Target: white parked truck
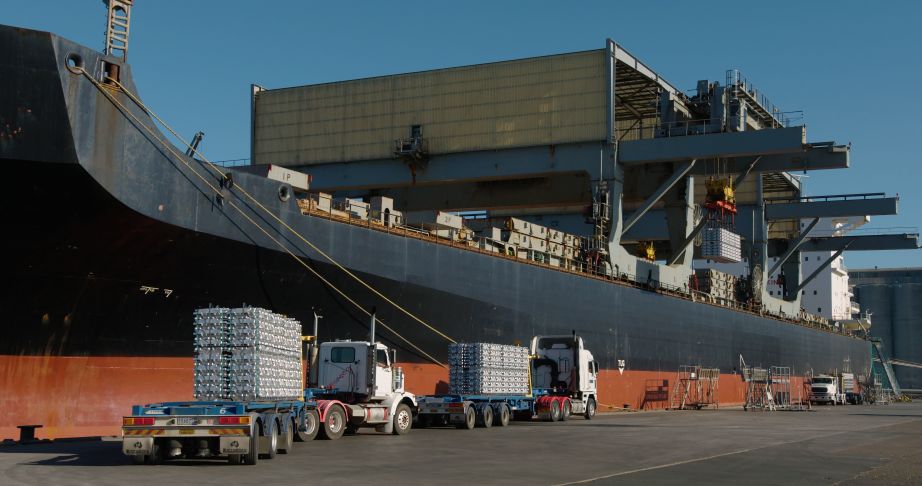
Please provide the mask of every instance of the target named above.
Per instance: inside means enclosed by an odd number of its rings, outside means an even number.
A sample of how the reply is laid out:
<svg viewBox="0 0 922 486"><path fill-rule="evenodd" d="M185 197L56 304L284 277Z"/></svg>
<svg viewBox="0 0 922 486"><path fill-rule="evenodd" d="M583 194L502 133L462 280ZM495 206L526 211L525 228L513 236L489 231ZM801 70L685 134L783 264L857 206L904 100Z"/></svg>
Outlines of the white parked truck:
<svg viewBox="0 0 922 486"><path fill-rule="evenodd" d="M521 394L450 394L419 397L418 422L419 427L452 425L464 429L471 429L477 426L489 428L493 425L506 426L510 420L530 420L536 417L549 421L565 421L573 414L579 414L588 420L594 418L597 408L597 383L598 365L589 351L584 348L582 337L574 335L537 336L532 339L529 350L531 356L528 371L530 377L529 392Z"/></svg>
<svg viewBox="0 0 922 486"><path fill-rule="evenodd" d="M850 398L855 395L854 390L853 391L855 382L853 373L837 373L815 375L811 382L811 389L810 400L814 403L823 403L837 405L843 405L849 402Z"/></svg>
<svg viewBox="0 0 922 486"><path fill-rule="evenodd" d="M570 398L571 413L583 415L587 419L591 419L595 414L597 407L597 384L598 364L594 359L592 353L584 347L583 339L574 333L572 335L536 336L531 340L530 351L532 356L533 388L548 390L555 395L564 395Z"/></svg>
<svg viewBox="0 0 922 486"><path fill-rule="evenodd" d="M326 418L320 433L330 438L340 437L344 432L354 432L361 427L372 427L381 432L403 435L409 432L417 411L417 404L415 395L404 390L404 375L402 369L396 366L396 352L375 341L375 317L371 317L369 341L335 341L320 344L316 365L317 373L316 389L312 389L319 412ZM330 420L330 416L343 418L340 422Z"/></svg>
<svg viewBox="0 0 922 486"><path fill-rule="evenodd" d="M394 365L396 357L385 345L374 341L374 317L372 319L370 340L366 342L338 341L317 345L309 338L312 381L313 388L305 388L302 397L280 400L230 400L167 402L133 406L131 415L123 418L123 453L130 456L135 463L158 464L167 459L195 457L199 458L224 457L232 464L256 464L261 457L271 459L277 454L291 452L294 441L307 441L315 438L338 439L347 431L370 426L381 432L403 434L410 430L416 411L416 396L404 391L403 371Z"/></svg>

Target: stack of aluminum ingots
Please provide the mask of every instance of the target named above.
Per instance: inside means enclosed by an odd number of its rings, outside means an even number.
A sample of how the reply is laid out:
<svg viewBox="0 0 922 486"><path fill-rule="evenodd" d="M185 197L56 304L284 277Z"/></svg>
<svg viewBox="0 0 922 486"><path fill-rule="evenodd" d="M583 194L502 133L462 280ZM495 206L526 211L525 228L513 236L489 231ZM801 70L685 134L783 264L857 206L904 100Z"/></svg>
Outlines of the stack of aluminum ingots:
<svg viewBox="0 0 922 486"><path fill-rule="evenodd" d="M449 346L449 388L451 394L524 394L529 392L528 373L528 349L524 347L486 343L454 343Z"/></svg>
<svg viewBox="0 0 922 486"><path fill-rule="evenodd" d="M226 367L227 363L224 351L227 344L226 339L226 331L229 314L229 309L223 308L206 308L194 310L194 387L193 394L196 399L211 400L227 398L228 388L226 376Z"/></svg>
<svg viewBox="0 0 922 486"><path fill-rule="evenodd" d="M692 284L692 288L704 293L719 298L731 300L735 300L736 297L737 277L714 269L706 268L704 269L696 269Z"/></svg>
<svg viewBox="0 0 922 486"><path fill-rule="evenodd" d="M741 247L741 238L739 234L725 228L717 227L706 227L702 232L702 238L701 253L702 257L711 260L722 263L738 263L742 260Z"/></svg>
<svg viewBox="0 0 922 486"><path fill-rule="evenodd" d="M194 393L196 399L208 400L223 399L245 400L295 398L302 394L301 359L301 325L297 320L276 314L264 309L253 307L244 307L235 309L221 308L198 309L195 314L195 370Z"/></svg>

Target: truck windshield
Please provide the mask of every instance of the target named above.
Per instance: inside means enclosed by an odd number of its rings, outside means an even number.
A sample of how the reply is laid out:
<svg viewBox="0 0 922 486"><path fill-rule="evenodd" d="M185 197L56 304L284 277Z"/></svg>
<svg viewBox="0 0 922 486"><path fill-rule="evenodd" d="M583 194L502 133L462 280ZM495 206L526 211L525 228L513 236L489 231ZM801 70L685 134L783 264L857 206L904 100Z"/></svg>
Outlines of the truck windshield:
<svg viewBox="0 0 922 486"><path fill-rule="evenodd" d="M335 363L351 363L355 361L355 352L354 348L350 347L335 347L331 349L331 361Z"/></svg>
<svg viewBox="0 0 922 486"><path fill-rule="evenodd" d="M813 382L819 384L832 384L832 379L830 378L814 378Z"/></svg>

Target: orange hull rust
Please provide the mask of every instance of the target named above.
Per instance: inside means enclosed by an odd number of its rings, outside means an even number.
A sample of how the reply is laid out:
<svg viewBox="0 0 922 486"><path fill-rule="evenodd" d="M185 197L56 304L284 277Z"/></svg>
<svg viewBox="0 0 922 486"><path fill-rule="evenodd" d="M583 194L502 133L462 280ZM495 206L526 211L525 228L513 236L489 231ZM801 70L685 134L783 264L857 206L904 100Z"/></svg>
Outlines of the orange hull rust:
<svg viewBox="0 0 922 486"><path fill-rule="evenodd" d="M117 357L69 357L0 356L0 438L18 438L19 432L16 426L23 424L42 424L43 428L37 430L39 437L46 438L109 435L120 434L122 417L130 413L130 405L160 401L187 400L192 399L192 358Z"/></svg>
<svg viewBox="0 0 922 486"><path fill-rule="evenodd" d="M191 358L117 357L52 357L0 356L0 438L18 438L16 426L23 424L44 424L37 432L40 438L76 437L121 434L121 418L129 413L131 405L167 401L192 400L193 363ZM668 408L677 372L601 370L599 376L599 410L627 409L648 410ZM448 392L448 370L435 364L399 363L404 368L407 391L420 395L444 394ZM718 385L720 405L740 405L743 401L745 385L738 374L722 374ZM795 398L802 380L795 378L792 393Z"/></svg>

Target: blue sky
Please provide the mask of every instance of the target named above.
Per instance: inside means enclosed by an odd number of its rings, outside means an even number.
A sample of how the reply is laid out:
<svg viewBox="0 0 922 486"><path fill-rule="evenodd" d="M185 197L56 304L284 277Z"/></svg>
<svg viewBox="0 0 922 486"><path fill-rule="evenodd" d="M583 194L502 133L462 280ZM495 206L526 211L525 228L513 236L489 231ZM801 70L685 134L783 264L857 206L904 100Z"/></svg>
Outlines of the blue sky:
<svg viewBox="0 0 922 486"><path fill-rule="evenodd" d="M129 59L142 97L152 108L188 137L200 129L207 134L202 149L213 161L249 156L249 84L254 83L273 88L599 48L611 37L681 89L693 89L698 79L722 80L727 68L738 68L781 109L805 111L808 140L852 143L852 169L811 173L806 183L809 194L833 194L883 191L901 196L901 215L874 218L868 227L922 227L922 157L916 143L922 139L922 98L916 90L922 85L922 2L905 1L639 2L438 2L366 2L137 0L134 8ZM0 23L51 31L91 47L102 48L106 10L99 0L1 1ZM922 251L846 253L848 267L922 266Z"/></svg>

